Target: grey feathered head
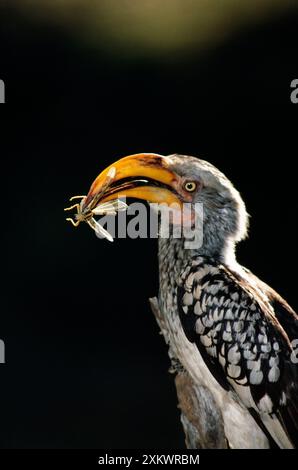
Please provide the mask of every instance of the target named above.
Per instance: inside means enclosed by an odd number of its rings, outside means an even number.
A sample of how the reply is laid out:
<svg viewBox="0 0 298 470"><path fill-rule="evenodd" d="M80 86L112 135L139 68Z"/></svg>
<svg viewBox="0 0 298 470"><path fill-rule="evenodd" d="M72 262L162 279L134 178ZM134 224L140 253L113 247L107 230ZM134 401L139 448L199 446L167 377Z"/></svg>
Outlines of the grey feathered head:
<svg viewBox="0 0 298 470"><path fill-rule="evenodd" d="M204 227L208 226L208 230L215 237L218 230L223 237L230 237L235 243L247 237L248 225L248 216L244 202L239 193L228 178L214 166L207 161L190 156L174 154L168 157L170 168L176 173L188 181L193 181L197 183L197 187L193 194L193 202L197 202L203 204L204 216Z"/></svg>

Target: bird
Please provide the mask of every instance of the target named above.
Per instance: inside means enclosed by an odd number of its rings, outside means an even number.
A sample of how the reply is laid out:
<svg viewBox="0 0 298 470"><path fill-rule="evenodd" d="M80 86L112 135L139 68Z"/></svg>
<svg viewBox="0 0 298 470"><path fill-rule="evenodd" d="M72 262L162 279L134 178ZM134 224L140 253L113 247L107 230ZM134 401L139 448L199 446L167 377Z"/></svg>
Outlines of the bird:
<svg viewBox="0 0 298 470"><path fill-rule="evenodd" d="M296 448L298 444L298 369L293 342L298 336L298 316L281 296L249 270L238 263L236 256L236 244L247 237L249 217L241 195L226 176L212 164L200 158L177 154L165 156L153 153L140 153L121 158L103 170L93 182L83 204L87 206L97 197L111 168L116 172L113 182L101 196L101 203L121 197L140 199L152 203L175 204L182 208L183 204L188 204L191 208L198 204L203 206L202 243L196 248L185 248L186 236L158 238L159 289L157 303L165 319L170 343L180 364L190 375L193 381L208 392L220 413L228 448Z"/></svg>

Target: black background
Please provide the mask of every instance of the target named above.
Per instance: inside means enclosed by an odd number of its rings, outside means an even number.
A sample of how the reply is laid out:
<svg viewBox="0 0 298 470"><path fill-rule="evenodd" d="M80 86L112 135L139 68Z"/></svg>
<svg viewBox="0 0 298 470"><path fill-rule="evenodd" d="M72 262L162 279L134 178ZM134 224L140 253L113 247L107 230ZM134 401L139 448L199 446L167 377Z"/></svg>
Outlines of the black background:
<svg viewBox="0 0 298 470"><path fill-rule="evenodd" d="M298 77L297 44L298 16L294 11L275 19L244 30L202 55L192 53L166 59L135 58L110 54L104 48L94 49L75 40L69 31L25 18L12 11L1 14L0 53L0 78L6 82L6 104L0 106L1 126L1 236L1 305L0 336L6 343L6 365L0 365L0 442L2 447L109 448L184 448L184 439L180 424L173 381L167 370L169 366L167 351L147 302L148 297L156 295L158 287L156 240L117 240L112 244L97 239L86 225L75 230L65 222L63 210L70 195L86 193L94 177L108 164L122 156L138 152L181 153L201 156L219 167L234 183L245 199L251 218L250 238L239 247L239 260L280 292L295 307L296 284L297 186L296 176L298 107L290 102L290 82Z"/></svg>

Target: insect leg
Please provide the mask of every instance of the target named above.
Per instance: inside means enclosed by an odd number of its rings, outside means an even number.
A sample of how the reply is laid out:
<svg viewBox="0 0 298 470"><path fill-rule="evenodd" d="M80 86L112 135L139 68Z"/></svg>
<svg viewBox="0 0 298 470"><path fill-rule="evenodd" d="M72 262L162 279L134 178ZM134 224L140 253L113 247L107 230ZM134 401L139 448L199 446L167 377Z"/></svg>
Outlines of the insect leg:
<svg viewBox="0 0 298 470"><path fill-rule="evenodd" d="M66 218L66 221L72 222L70 223L75 227L77 227L79 225L80 221L76 221L76 222L71 218Z"/></svg>
<svg viewBox="0 0 298 470"><path fill-rule="evenodd" d="M67 211L71 210L75 208L77 208L77 211L79 211L79 204L75 204L71 206L63 209L65 210L63 211Z"/></svg>
<svg viewBox="0 0 298 470"><path fill-rule="evenodd" d="M71 201L77 199L82 199L86 197L85 195L77 195L79 196L74 196L69 199L69 201Z"/></svg>

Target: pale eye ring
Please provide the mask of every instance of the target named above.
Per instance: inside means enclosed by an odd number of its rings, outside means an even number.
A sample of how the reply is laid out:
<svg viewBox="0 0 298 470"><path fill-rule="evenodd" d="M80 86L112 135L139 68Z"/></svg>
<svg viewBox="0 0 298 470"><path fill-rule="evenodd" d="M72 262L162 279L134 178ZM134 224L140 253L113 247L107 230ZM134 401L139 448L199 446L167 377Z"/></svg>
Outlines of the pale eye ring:
<svg viewBox="0 0 298 470"><path fill-rule="evenodd" d="M193 192L195 191L197 187L197 183L193 181L186 181L184 184L184 189L188 192Z"/></svg>

